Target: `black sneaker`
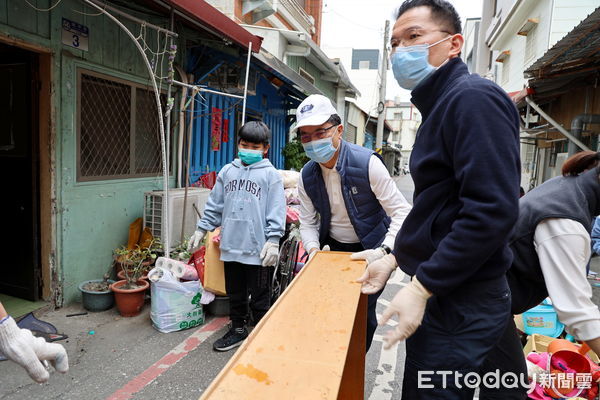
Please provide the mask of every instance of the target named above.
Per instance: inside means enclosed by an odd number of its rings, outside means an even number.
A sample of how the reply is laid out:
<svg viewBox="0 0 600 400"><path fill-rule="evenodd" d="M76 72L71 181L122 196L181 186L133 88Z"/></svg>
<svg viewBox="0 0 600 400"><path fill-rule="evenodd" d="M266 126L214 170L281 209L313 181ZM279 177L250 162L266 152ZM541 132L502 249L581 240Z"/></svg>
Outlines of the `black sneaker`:
<svg viewBox="0 0 600 400"><path fill-rule="evenodd" d="M232 349L241 345L244 340L248 337L248 332L245 327L239 328L233 328L232 326L224 336L216 341L213 345L213 350L223 352Z"/></svg>

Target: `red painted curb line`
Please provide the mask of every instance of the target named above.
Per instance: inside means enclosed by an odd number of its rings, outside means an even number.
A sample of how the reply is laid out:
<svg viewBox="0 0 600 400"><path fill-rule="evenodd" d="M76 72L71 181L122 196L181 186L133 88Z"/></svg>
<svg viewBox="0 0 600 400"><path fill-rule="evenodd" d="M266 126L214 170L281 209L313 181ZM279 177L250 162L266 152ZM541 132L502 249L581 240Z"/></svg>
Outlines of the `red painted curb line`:
<svg viewBox="0 0 600 400"><path fill-rule="evenodd" d="M137 393L186 356L214 333L226 325L229 320L228 318L216 318L208 324L197 330L168 353L144 371L131 380L107 398L107 400L123 400L130 399L133 394Z"/></svg>

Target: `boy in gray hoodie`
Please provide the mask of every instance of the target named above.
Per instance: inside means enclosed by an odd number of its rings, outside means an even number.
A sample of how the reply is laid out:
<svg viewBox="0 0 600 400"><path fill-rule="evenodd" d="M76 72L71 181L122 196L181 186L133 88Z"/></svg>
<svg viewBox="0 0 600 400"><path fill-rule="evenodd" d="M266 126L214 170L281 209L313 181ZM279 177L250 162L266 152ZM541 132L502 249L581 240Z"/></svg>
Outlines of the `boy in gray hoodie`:
<svg viewBox="0 0 600 400"><path fill-rule="evenodd" d="M226 292L229 297L231 326L228 332L214 343L213 348L217 351L226 351L239 346L248 335L246 325L248 318L248 291L251 296L250 307L256 324L270 308L270 297L271 278L279 253L279 241L285 231L286 203L282 178L267 158L271 133L267 125L262 122L252 121L242 126L238 133L238 158L223 167L219 173L204 210L204 215L198 222L196 231L189 241L190 250L198 248L207 232L221 226L220 257L224 263Z"/></svg>

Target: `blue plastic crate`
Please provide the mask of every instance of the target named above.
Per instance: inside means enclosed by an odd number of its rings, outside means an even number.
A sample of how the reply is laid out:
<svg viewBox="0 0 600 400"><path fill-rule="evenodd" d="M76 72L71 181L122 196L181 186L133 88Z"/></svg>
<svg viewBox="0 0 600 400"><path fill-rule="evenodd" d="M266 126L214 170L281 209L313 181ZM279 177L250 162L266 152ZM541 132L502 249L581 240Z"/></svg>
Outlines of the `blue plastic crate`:
<svg viewBox="0 0 600 400"><path fill-rule="evenodd" d="M559 321L556 312L552 306L545 302L527 311L522 314L524 329L525 333L529 335L534 334L540 334L552 337L558 337L564 329L564 325Z"/></svg>

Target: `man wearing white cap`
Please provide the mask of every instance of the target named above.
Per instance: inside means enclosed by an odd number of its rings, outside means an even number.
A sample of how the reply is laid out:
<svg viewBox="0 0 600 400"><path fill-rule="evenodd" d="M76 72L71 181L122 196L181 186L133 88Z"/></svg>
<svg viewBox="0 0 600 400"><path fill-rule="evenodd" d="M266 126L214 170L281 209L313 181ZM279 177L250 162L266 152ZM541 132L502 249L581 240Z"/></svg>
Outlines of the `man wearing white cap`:
<svg viewBox="0 0 600 400"><path fill-rule="evenodd" d="M337 112L329 99L321 95L311 95L304 100L297 109L297 124L295 128L307 155L311 160L302 168L299 184L300 212L300 230L304 247L311 258L319 248L324 250L358 252L352 255L352 259L363 259L370 263L390 253L397 233L411 208L391 178L380 156L371 150L342 140L344 128ZM380 292L369 296L367 324L367 351L370 346L377 325L376 305Z"/></svg>

